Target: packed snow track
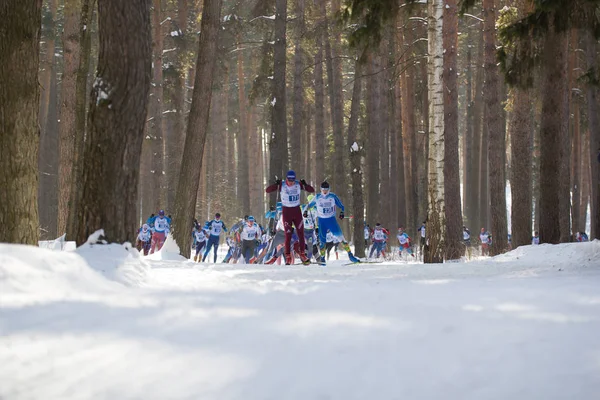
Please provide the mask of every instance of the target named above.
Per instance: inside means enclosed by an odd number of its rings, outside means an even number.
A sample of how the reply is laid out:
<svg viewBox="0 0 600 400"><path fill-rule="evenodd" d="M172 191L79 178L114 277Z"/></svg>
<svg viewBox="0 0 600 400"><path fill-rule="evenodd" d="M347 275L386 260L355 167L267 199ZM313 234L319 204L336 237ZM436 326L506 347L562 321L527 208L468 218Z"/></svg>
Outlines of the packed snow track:
<svg viewBox="0 0 600 400"><path fill-rule="evenodd" d="M579 244L528 246L496 258L465 263L429 265L403 263L348 265L343 260L331 262L327 267L199 264L164 255L140 259L136 252L117 245L89 246L66 252L0 244L0 400L37 399L241 399L246 400L421 399L528 399L599 399L600 390L600 242Z"/></svg>

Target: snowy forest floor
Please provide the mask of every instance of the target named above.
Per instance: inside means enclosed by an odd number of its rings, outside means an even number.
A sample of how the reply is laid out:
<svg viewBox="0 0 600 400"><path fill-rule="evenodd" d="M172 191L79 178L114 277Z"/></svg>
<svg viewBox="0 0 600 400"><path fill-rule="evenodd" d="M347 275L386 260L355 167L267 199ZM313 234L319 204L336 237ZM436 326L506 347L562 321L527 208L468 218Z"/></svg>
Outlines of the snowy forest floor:
<svg viewBox="0 0 600 400"><path fill-rule="evenodd" d="M600 242L576 244L528 246L499 257L465 263L434 265L396 263L343 266L344 260L330 262L327 267L197 264L172 257L155 256L142 258L118 245L90 246L63 252L13 245L0 244L0 399L292 399L296 400L320 399L598 399L600 382Z"/></svg>

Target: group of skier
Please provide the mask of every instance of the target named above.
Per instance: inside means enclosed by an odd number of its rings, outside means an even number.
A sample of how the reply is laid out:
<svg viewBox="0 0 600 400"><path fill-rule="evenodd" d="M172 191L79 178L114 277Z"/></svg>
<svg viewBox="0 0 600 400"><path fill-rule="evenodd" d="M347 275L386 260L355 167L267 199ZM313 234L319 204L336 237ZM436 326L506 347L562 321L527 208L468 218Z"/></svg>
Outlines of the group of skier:
<svg viewBox="0 0 600 400"><path fill-rule="evenodd" d="M139 230L136 242L137 249L145 255L151 254L161 249L171 228L171 215L166 216L164 210L159 210L158 215L152 214L142 226Z"/></svg>

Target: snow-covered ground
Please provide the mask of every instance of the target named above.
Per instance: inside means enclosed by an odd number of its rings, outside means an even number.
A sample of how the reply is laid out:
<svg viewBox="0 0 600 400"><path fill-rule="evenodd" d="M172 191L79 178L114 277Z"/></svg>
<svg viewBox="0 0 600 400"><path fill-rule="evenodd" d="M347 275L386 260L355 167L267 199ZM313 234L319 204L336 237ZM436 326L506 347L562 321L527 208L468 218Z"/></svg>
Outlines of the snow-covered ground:
<svg viewBox="0 0 600 400"><path fill-rule="evenodd" d="M0 399L271 399L275 400L350 399L599 399L600 386L600 242L578 244L529 246L496 258L466 263L438 265L406 264L371 264L344 266L345 261L332 262L325 268L314 266L263 266L196 264L170 256L140 257L119 245L84 247L70 253L22 246L0 245Z"/></svg>

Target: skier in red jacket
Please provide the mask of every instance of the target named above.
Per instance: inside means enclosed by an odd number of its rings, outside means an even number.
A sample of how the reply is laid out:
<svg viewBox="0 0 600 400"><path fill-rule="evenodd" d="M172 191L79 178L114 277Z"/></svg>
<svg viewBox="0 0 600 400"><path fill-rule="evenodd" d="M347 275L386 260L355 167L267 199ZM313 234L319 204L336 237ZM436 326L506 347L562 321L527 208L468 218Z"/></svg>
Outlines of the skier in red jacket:
<svg viewBox="0 0 600 400"><path fill-rule="evenodd" d="M282 209L282 215L285 232L285 248L284 252L286 265L293 264L291 253L292 224L295 226L299 240L300 249L301 251L299 255L303 264L309 264L310 262L305 252L305 244L303 220L302 212L300 206L300 199L301 189L313 194L316 190L304 180L297 181L295 172L291 170L287 172L285 184L280 179L266 188L266 192L269 193L279 190L281 195Z"/></svg>

